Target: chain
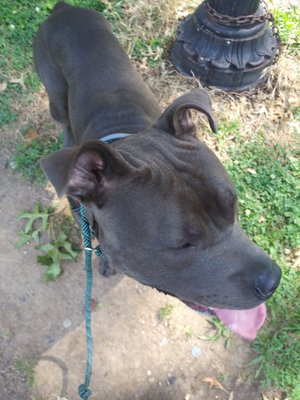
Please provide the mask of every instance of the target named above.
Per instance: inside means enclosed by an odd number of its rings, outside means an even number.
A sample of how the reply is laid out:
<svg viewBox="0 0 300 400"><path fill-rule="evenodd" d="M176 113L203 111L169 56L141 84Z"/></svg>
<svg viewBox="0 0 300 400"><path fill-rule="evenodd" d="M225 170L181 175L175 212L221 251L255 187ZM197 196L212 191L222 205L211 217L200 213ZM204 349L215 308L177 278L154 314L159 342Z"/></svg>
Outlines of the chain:
<svg viewBox="0 0 300 400"><path fill-rule="evenodd" d="M216 20L236 25L241 25L247 23L251 23L255 22L260 23L267 21L274 22L274 18L272 14L267 10L267 5L264 1L264 10L266 11L264 15L259 16L253 15L247 15L235 17L224 14L222 14L218 12L210 5L208 0L205 0L204 2L207 9L210 15Z"/></svg>
<svg viewBox="0 0 300 400"><path fill-rule="evenodd" d="M267 21L270 23L272 30L277 42L277 50L276 55L274 59L274 63L276 62L281 52L281 47L282 43L278 29L276 26L275 21L273 14L268 11L267 3L263 0L263 8L265 12L262 16L251 15L247 15L235 17L224 14L218 12L210 5L208 0L204 0L204 4L212 18L223 23L227 23L239 26L248 23L261 23Z"/></svg>

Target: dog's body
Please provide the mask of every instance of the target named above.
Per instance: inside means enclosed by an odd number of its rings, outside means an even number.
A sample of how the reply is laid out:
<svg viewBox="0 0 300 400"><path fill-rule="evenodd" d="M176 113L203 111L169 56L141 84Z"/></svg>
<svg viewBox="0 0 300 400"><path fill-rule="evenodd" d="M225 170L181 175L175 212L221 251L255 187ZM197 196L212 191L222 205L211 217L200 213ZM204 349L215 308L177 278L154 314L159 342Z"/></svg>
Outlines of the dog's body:
<svg viewBox="0 0 300 400"><path fill-rule="evenodd" d="M256 307L255 318L265 318L260 304L274 292L280 281L280 270L265 253L247 238L238 225L236 209L236 192L222 165L210 150L195 137L195 126L191 118L190 109L195 109L207 114L212 130L216 130L209 97L204 90L195 90L179 98L162 113L154 96L133 68L126 54L112 33L109 25L103 17L93 11L72 7L60 2L55 7L51 17L41 26L35 41L35 61L38 72L48 92L52 117L64 125L66 148L44 159L42 166L59 195L67 194L76 198L88 207L98 228L98 238L109 262L110 266L142 282L179 298L195 309L205 306L243 310ZM108 145L98 140L112 133L129 133L133 135ZM235 329L245 337L253 336Z"/></svg>
<svg viewBox="0 0 300 400"><path fill-rule="evenodd" d="M49 95L51 115L58 121L64 125L66 134L65 145L70 146L78 145L92 139L97 139L110 133L120 132L133 133L139 132L150 126L160 114L160 109L153 95L143 82L140 76L133 68L124 50L111 32L110 24L99 14L87 9L80 9L68 6L62 3L58 3L53 11L52 16L43 27L36 39L35 54L37 69ZM69 20L72 24L66 23L66 15Z"/></svg>

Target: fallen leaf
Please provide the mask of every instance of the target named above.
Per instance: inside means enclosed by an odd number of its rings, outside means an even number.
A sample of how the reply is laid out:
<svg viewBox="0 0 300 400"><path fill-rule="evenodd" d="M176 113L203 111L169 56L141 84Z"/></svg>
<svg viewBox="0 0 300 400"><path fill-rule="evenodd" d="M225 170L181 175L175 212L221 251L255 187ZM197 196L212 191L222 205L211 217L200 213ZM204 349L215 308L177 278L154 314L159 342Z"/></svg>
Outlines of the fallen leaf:
<svg viewBox="0 0 300 400"><path fill-rule="evenodd" d="M229 393L228 392L216 378L212 377L206 377L201 380L202 381L208 383L210 388L216 388L221 390L225 392L225 393Z"/></svg>
<svg viewBox="0 0 300 400"><path fill-rule="evenodd" d="M98 303L95 299L91 298L90 304L91 308L91 311L94 312L98 309Z"/></svg>
<svg viewBox="0 0 300 400"><path fill-rule="evenodd" d="M265 223L266 221L266 220L265 216L262 215L259 220L259 223Z"/></svg>
<svg viewBox="0 0 300 400"><path fill-rule="evenodd" d="M23 90L26 90L27 89L24 82L24 75L25 74L21 73L21 77L19 78L12 79L8 82L15 84L20 84Z"/></svg>
<svg viewBox="0 0 300 400"><path fill-rule="evenodd" d="M95 299L91 298L90 303L90 308L91 312L96 312L100 307L100 303L98 303ZM85 314L86 309L84 304L82 309Z"/></svg>
<svg viewBox="0 0 300 400"><path fill-rule="evenodd" d="M293 267L298 268L300 267L300 250L298 251L296 251L294 260Z"/></svg>
<svg viewBox="0 0 300 400"><path fill-rule="evenodd" d="M23 135L26 140L31 140L36 139L39 135L37 131L34 129L30 128L28 129L27 129Z"/></svg>
<svg viewBox="0 0 300 400"><path fill-rule="evenodd" d="M7 87L7 83L5 82L1 82L0 85L0 92L4 92L5 91Z"/></svg>

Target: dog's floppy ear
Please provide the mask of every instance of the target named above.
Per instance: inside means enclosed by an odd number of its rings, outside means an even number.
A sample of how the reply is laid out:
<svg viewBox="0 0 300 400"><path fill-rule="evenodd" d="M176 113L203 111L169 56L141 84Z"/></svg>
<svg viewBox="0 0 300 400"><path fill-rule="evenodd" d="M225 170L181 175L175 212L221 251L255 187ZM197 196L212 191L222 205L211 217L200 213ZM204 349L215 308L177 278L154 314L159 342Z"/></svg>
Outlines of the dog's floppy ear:
<svg viewBox="0 0 300 400"><path fill-rule="evenodd" d="M111 147L99 141L91 141L80 147L68 148L56 152L51 155L46 157L41 160L41 165L46 175L54 187L59 197L65 194L75 197L81 202L85 203L94 202L98 203L99 205L103 203L109 188L113 188L113 183L118 178L128 175L132 169L124 158Z"/></svg>
<svg viewBox="0 0 300 400"><path fill-rule="evenodd" d="M185 135L196 135L196 127L192 119L190 110L193 109L197 110L205 114L208 118L210 126L213 132L217 132L217 124L212 111L210 98L207 92L202 89L196 89L176 99L162 114L155 123L154 127L174 134L178 137Z"/></svg>

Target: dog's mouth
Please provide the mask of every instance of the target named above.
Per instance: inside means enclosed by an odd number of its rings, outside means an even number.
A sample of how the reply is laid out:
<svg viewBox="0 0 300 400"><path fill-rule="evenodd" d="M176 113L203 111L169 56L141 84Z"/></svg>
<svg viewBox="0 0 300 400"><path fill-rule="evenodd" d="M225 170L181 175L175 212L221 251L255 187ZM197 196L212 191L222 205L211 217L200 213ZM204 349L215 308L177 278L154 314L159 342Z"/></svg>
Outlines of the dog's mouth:
<svg viewBox="0 0 300 400"><path fill-rule="evenodd" d="M245 339L252 340L256 339L257 333L264 323L267 315L266 307L264 303L263 303L256 307L250 309L244 310L237 310L225 309L209 307L188 301L182 299L178 299L194 310L201 313L206 315L215 316L221 320L225 326L238 335ZM176 297L173 294L162 291L166 294Z"/></svg>
<svg viewBox="0 0 300 400"><path fill-rule="evenodd" d="M258 330L263 326L267 314L266 307L264 303L254 308L245 310L235 310L215 308L205 306L196 304L191 302L182 300L184 303L195 311L209 315L218 317L223 323L226 326L232 331L242 337L249 340L255 340Z"/></svg>

